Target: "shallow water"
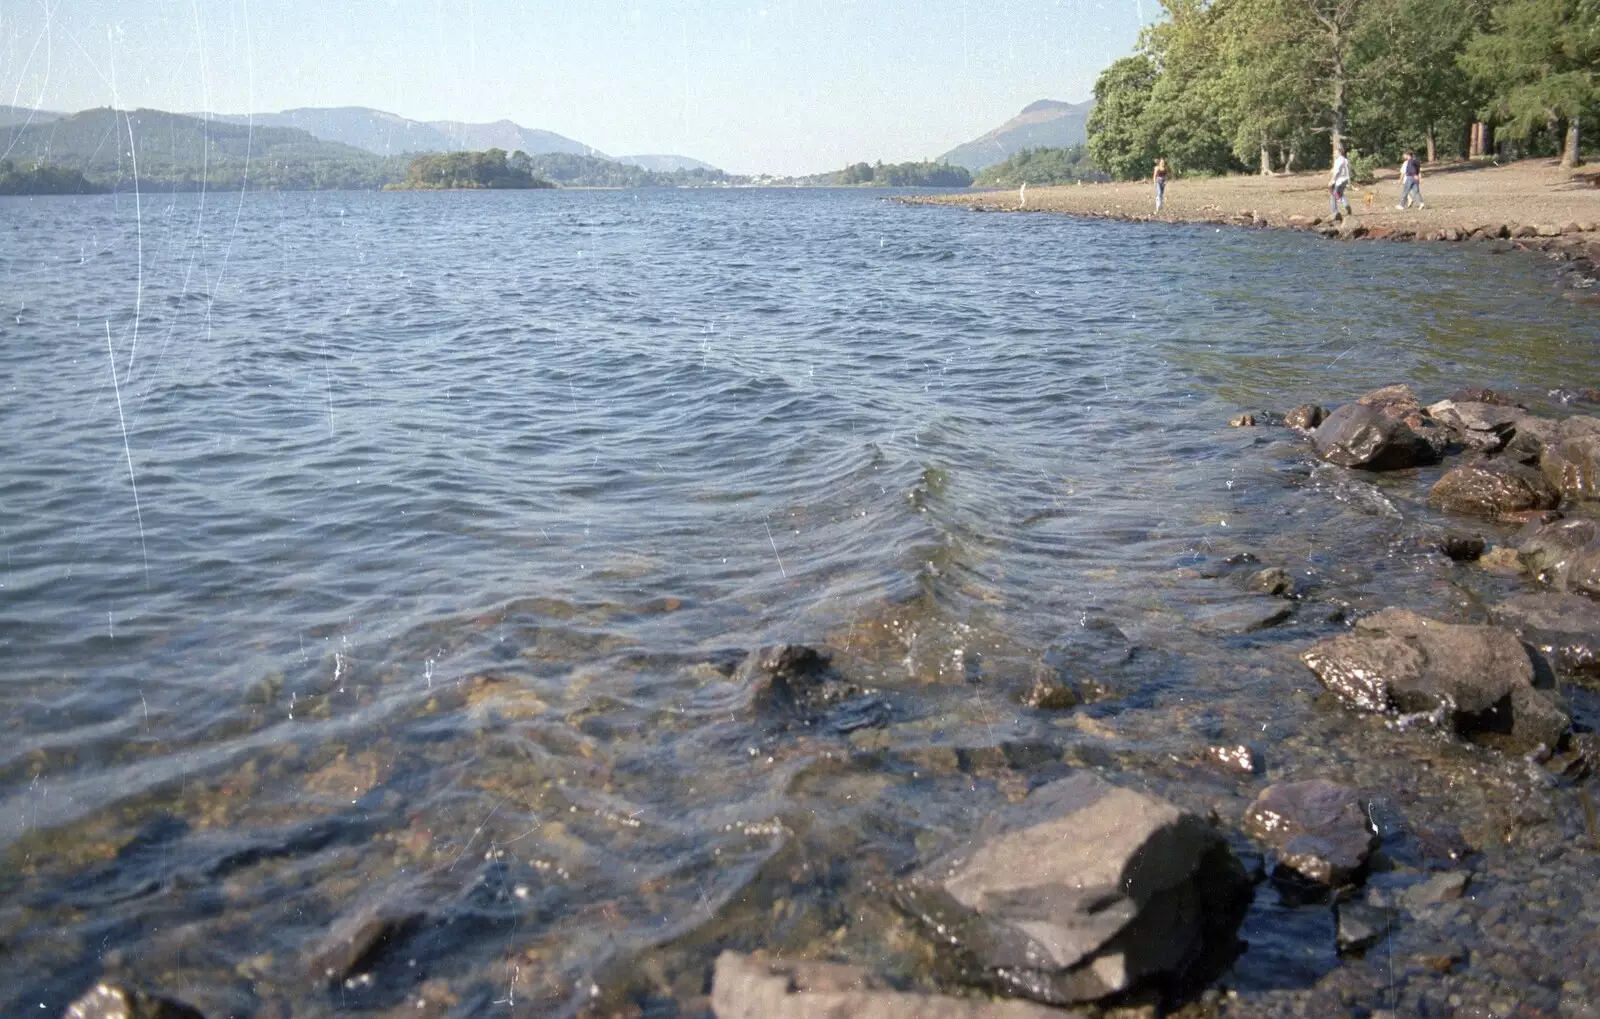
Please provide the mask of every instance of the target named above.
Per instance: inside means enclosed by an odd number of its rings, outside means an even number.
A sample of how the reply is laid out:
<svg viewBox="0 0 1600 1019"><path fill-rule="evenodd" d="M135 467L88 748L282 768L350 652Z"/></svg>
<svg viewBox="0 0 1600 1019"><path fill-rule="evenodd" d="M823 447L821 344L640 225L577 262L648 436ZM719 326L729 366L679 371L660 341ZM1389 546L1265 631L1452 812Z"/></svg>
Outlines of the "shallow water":
<svg viewBox="0 0 1600 1019"><path fill-rule="evenodd" d="M323 1015L359 1007L409 1014L572 1014L592 998L691 1013L715 946L816 947L926 981L933 977L879 894L884 880L970 832L988 811L1060 767L1099 766L1199 806L1248 801L1237 780L1177 764L1216 739L1287 740L1321 719L1296 651L1337 627L1333 611L1398 603L1462 619L1519 581L1456 567L1411 543L1429 472L1358 483L1313 468L1287 431L1225 427L1239 409L1339 402L1394 381L1437 399L1460 385L1491 385L1548 408L1550 389L1594 384L1600 318L1559 299L1547 264L1476 248L1329 243L1310 235L977 215L889 204L877 191L398 193L0 199L1 537L0 676L0 1010L58 1009L104 968L123 966L217 1013ZM788 640L824 646L889 708L887 727L763 717L728 671L740 650ZM372 986L327 990L307 978L303 954L337 918L383 902L428 917ZM1255 605L1224 560L1242 551L1293 570L1317 596L1271 631L1231 634L1212 614ZM1239 964L1241 988L1327 971L1316 915L1256 913L1258 959L1278 937L1296 965ZM1072 713L1033 712L1016 697L1042 669L1104 685L1103 698ZM1269 764L1325 764L1318 738Z"/></svg>

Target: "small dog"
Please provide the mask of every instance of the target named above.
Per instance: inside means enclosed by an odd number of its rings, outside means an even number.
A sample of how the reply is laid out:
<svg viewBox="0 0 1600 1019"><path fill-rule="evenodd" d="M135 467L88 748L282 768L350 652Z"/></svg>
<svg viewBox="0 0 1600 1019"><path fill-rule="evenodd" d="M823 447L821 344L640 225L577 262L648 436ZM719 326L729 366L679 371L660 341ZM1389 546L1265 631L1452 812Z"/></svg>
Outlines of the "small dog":
<svg viewBox="0 0 1600 1019"><path fill-rule="evenodd" d="M1375 199L1375 194L1370 188L1364 191L1364 210L1371 210L1374 205Z"/></svg>

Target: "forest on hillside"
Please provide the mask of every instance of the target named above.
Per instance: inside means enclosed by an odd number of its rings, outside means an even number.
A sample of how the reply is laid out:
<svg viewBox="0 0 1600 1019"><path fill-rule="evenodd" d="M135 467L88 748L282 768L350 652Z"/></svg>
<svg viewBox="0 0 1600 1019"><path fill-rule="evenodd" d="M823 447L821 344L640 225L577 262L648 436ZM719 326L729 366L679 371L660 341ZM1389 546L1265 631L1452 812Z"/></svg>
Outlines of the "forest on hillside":
<svg viewBox="0 0 1600 1019"><path fill-rule="evenodd" d="M1360 158L1393 161L1409 147L1434 159L1466 155L1473 122L1488 122L1497 151L1509 156L1562 154L1565 166L1578 163L1586 138L1582 126L1600 117L1600 0L1161 0L1167 17L1143 32L1137 52L1107 67L1095 84L1096 107L1089 121L1089 151L1097 165L1119 178L1147 177L1159 156L1179 173L1270 172L1329 165L1333 147L1344 141Z"/></svg>
<svg viewBox="0 0 1600 1019"><path fill-rule="evenodd" d="M1004 161L980 170L973 181L974 185L988 187L1014 187L1026 183L1038 186L1076 183L1080 181L1104 181L1109 177L1096 166L1083 144L1064 148L1041 148L1025 149Z"/></svg>

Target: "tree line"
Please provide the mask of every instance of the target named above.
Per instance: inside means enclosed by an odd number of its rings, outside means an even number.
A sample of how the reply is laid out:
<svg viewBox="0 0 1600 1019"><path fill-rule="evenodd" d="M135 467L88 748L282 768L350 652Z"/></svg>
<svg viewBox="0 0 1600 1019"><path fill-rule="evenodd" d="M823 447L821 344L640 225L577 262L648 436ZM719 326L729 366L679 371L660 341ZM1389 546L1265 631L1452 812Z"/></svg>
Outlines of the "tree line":
<svg viewBox="0 0 1600 1019"><path fill-rule="evenodd" d="M1104 181L1109 177L1095 165L1084 144L1061 148L1040 148L1024 149L1002 162L980 170L974 179L974 185L988 187L1013 187L1026 183L1038 186L1074 183L1080 181Z"/></svg>
<svg viewBox="0 0 1600 1019"><path fill-rule="evenodd" d="M1467 154L1473 122L1487 121L1502 151L1514 156L1561 153L1564 167L1578 164L1584 137L1580 124L1600 114L1600 0L1161 0L1166 17L1142 33L1137 52L1102 71L1093 90L1097 104L1088 122L1090 154L1099 166L1120 179L1148 176L1160 156L1177 172L1216 173L1256 170L1265 173L1328 165L1334 149L1344 144L1368 158L1396 159L1407 148L1436 157Z"/></svg>
<svg viewBox="0 0 1600 1019"><path fill-rule="evenodd" d="M554 183L533 176L530 156L519 150L509 156L502 148L492 148L482 151L428 153L415 157L408 166L404 180L397 186L404 189L517 189L554 188Z"/></svg>
<svg viewBox="0 0 1600 1019"><path fill-rule="evenodd" d="M26 169L17 167L12 159L0 157L0 195L46 195L102 193L105 189L92 184L78 171L48 164L40 164Z"/></svg>
<svg viewBox="0 0 1600 1019"><path fill-rule="evenodd" d="M972 174L962 167L940 162L928 161L887 164L880 161L874 164L859 162L848 166L834 174L831 183L839 185L867 185L891 187L968 187L972 182Z"/></svg>

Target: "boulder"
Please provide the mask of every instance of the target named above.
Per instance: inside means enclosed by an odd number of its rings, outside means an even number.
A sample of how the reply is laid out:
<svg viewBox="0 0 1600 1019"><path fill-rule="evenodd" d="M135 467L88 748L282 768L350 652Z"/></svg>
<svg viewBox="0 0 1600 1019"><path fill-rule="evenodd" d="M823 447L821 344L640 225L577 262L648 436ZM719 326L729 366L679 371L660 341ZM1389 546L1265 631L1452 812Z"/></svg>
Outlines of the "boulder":
<svg viewBox="0 0 1600 1019"><path fill-rule="evenodd" d="M307 969L313 981L335 987L368 972L378 965L386 954L417 930L425 919L424 914L390 905L385 905L351 914L335 923L321 942L313 948L307 960Z"/></svg>
<svg viewBox="0 0 1600 1019"><path fill-rule="evenodd" d="M1461 465L1446 472L1432 487L1428 496L1429 502L1446 511L1492 518L1502 518L1521 511L1552 509L1559 505L1560 495L1542 473L1524 465L1501 459L1490 459Z"/></svg>
<svg viewBox="0 0 1600 1019"><path fill-rule="evenodd" d="M1236 931L1251 898L1251 880L1220 834L1204 821L1150 795L1115 786L1090 772L1082 772L1041 787L993 825L994 833L935 862L902 883L898 901L962 956L962 966L988 986L1055 1005L1091 1001L1157 984L1209 978L1230 963L1237 950Z"/></svg>
<svg viewBox="0 0 1600 1019"><path fill-rule="evenodd" d="M1377 471L1399 469L1434 463L1440 459L1440 451L1397 416L1386 413L1384 409L1357 402L1345 405L1332 412L1314 432L1312 438L1316 451L1322 459L1340 466Z"/></svg>
<svg viewBox="0 0 1600 1019"><path fill-rule="evenodd" d="M1600 523L1587 518L1575 518L1528 525L1518 536L1516 543L1517 556L1523 566L1541 581L1561 591L1573 588L1600 593L1600 540Z"/></svg>
<svg viewBox="0 0 1600 1019"><path fill-rule="evenodd" d="M1469 448L1494 453L1502 448L1510 438L1519 419L1528 415L1518 408L1479 402L1444 400L1429 406L1428 411L1430 416L1453 432L1460 442Z"/></svg>
<svg viewBox="0 0 1600 1019"><path fill-rule="evenodd" d="M1285 423L1288 427L1305 432L1313 430L1319 426L1327 417L1327 411L1320 406L1313 404L1303 404L1290 411L1285 417Z"/></svg>
<svg viewBox="0 0 1600 1019"><path fill-rule="evenodd" d="M64 1019L205 1019L200 1011L186 1004L113 982L101 982L87 993L73 1002L64 1013Z"/></svg>
<svg viewBox="0 0 1600 1019"><path fill-rule="evenodd" d="M846 680L833 666L830 654L805 645L788 644L760 649L751 653L737 670L736 677L748 684L755 707L763 713L794 718L807 725L820 724L838 733L847 733L859 729L886 725L891 717L890 706L873 691Z"/></svg>
<svg viewBox="0 0 1600 1019"><path fill-rule="evenodd" d="M992 1002L984 1000L897 992L862 968L836 963L773 959L724 950L715 964L711 997L712 1010L717 1019L1071 1019L1076 1014L1021 1001Z"/></svg>
<svg viewBox="0 0 1600 1019"><path fill-rule="evenodd" d="M1600 604L1582 595L1557 592L1515 594L1491 608L1490 614L1495 623L1511 628L1519 637L1545 654L1559 673L1588 684L1600 683Z"/></svg>
<svg viewBox="0 0 1600 1019"><path fill-rule="evenodd" d="M1537 236L1542 238L1557 237L1562 234L1562 227L1552 224L1539 224L1534 227L1536 237Z"/></svg>
<svg viewBox="0 0 1600 1019"><path fill-rule="evenodd" d="M1514 749L1555 748L1569 724L1565 711L1552 694L1534 687L1535 678L1547 674L1548 666L1538 652L1524 645L1513 631L1504 627L1445 623L1392 607L1356 623L1356 632L1320 641L1301 656L1322 683L1352 709L1374 712L1398 712L1426 717L1466 738L1500 740Z"/></svg>
<svg viewBox="0 0 1600 1019"><path fill-rule="evenodd" d="M1334 886L1344 885L1363 871L1369 856L1380 840L1369 823L1360 798L1350 789L1322 779L1273 784L1261 792L1242 817L1241 827L1247 835L1277 850L1279 867L1319 885Z"/></svg>
<svg viewBox="0 0 1600 1019"><path fill-rule="evenodd" d="M1554 433L1545 443L1540 465L1545 474L1563 495L1578 498L1600 498L1600 438L1600 417L1574 416L1560 422Z"/></svg>
<svg viewBox="0 0 1600 1019"><path fill-rule="evenodd" d="M1538 464L1543 457L1546 445L1555 437L1559 426L1557 421L1525 414L1518 417L1500 452L1507 458L1530 464Z"/></svg>

